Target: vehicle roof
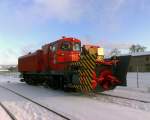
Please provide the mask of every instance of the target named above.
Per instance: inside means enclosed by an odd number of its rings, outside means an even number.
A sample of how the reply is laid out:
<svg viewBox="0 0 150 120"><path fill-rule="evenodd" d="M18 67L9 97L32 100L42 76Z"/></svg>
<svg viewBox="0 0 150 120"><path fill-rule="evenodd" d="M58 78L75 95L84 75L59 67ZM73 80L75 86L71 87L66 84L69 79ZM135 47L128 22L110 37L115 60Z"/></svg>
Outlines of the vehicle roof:
<svg viewBox="0 0 150 120"><path fill-rule="evenodd" d="M75 38L69 37L62 37L62 38L56 41L50 43L51 45L57 43L55 42L63 41L76 42L82 42L80 40Z"/></svg>

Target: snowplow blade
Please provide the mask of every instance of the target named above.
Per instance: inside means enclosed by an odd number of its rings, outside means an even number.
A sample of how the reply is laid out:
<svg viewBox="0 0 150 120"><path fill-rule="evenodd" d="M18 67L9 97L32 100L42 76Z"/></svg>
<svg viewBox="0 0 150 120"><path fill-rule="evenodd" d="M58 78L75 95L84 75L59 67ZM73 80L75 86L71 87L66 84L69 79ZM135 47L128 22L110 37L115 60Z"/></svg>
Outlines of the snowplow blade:
<svg viewBox="0 0 150 120"><path fill-rule="evenodd" d="M102 61L97 61L97 57L96 55L87 54L83 55L80 61L81 62L75 62L71 64L71 68L77 68L73 70L76 71L76 77L74 74L72 82L73 84L73 88L77 89L79 91L85 92L96 91L100 92L113 89L117 86L126 86L127 84L126 77L128 69L128 67L130 59L131 56L121 56L113 58L114 57L107 59L102 59Z"/></svg>
<svg viewBox="0 0 150 120"><path fill-rule="evenodd" d="M126 78L129 64L131 56L129 55L127 56L120 56L118 57L119 63L113 70L114 75L120 80L120 82L119 86L127 86L127 82Z"/></svg>

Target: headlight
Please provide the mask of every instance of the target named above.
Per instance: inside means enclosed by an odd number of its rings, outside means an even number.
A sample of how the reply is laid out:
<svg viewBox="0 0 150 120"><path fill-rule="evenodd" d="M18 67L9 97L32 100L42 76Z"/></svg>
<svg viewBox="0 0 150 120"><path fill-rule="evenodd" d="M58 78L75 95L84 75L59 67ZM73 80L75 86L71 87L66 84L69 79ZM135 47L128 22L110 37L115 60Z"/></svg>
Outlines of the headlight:
<svg viewBox="0 0 150 120"><path fill-rule="evenodd" d="M104 49L102 48L98 48L98 56L104 56Z"/></svg>

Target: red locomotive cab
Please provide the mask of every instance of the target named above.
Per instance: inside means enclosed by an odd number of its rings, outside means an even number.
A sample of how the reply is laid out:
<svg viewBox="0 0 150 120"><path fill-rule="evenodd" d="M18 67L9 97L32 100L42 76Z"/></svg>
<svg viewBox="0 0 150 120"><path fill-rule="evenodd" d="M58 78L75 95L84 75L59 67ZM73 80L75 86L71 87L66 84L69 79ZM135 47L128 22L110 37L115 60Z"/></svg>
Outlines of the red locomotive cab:
<svg viewBox="0 0 150 120"><path fill-rule="evenodd" d="M80 58L81 44L79 40L71 38L65 38L61 40L60 43L59 49L57 50L56 55L56 59L57 63L63 63L76 62L80 60Z"/></svg>
<svg viewBox="0 0 150 120"><path fill-rule="evenodd" d="M67 38L63 37L63 38L59 40L52 43L46 45L42 47L43 49L45 65L46 70L51 70L49 69L56 71L54 70L59 71L65 70L63 69L66 67L67 63L74 62L76 62L80 60L81 44L80 40L72 38Z"/></svg>

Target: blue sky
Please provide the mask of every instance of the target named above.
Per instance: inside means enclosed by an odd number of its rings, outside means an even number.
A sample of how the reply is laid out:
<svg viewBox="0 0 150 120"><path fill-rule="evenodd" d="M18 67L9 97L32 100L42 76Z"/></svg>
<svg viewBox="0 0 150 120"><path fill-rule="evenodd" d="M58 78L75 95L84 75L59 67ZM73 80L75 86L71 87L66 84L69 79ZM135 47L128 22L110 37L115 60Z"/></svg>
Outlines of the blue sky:
<svg viewBox="0 0 150 120"><path fill-rule="evenodd" d="M148 0L0 0L0 64L17 64L17 57L29 51L33 51L40 47L44 44L58 39L62 36L68 36L80 38L83 43L98 44L105 48L106 54L109 54L110 50L114 48L119 48L123 52L127 51L129 47L133 44L140 44L147 47L148 52L150 49L150 1Z"/></svg>

